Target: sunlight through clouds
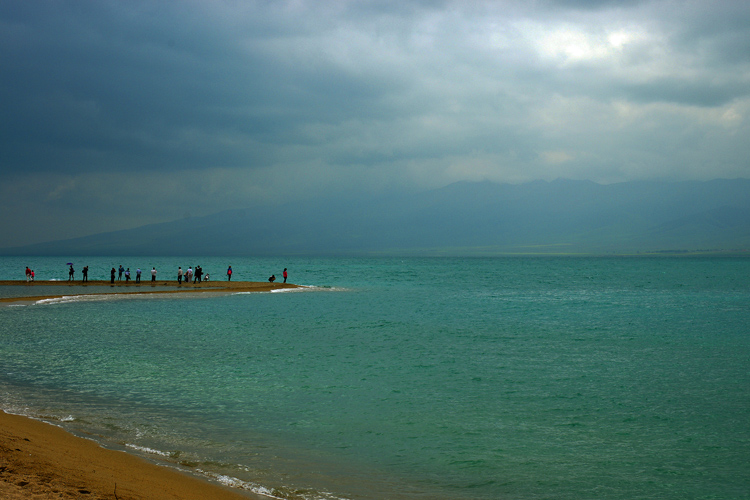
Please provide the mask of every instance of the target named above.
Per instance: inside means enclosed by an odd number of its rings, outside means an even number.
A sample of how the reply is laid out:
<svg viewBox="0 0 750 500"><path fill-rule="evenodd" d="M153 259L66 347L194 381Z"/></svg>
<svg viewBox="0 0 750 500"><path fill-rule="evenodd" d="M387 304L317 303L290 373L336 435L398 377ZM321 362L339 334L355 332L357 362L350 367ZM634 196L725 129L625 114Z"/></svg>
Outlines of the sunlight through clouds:
<svg viewBox="0 0 750 500"><path fill-rule="evenodd" d="M524 23L519 26L519 30L524 32L538 53L542 58L554 60L563 65L610 59L620 54L629 44L643 40L643 36L637 31L618 29L611 31L588 31L584 28L568 25L550 28L546 25Z"/></svg>

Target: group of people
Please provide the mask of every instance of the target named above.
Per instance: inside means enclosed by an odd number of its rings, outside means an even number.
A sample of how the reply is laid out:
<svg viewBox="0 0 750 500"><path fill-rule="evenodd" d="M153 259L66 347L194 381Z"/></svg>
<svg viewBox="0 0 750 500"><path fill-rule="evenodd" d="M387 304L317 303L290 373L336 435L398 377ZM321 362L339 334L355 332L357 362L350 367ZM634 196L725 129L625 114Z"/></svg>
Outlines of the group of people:
<svg viewBox="0 0 750 500"><path fill-rule="evenodd" d="M207 282L210 278L208 273L204 273L201 266L196 266L194 271L190 266L184 272L182 267L178 267L177 280L180 285L184 281L189 284L192 279L193 283ZM111 270L111 283L114 284L116 276L118 281L122 280L124 275L126 283L131 280L131 273L130 268L125 268L121 265L116 269L114 266ZM26 269L26 282L34 281L35 275L34 271L27 266ZM69 267L69 277L68 281L74 281L75 270L72 263L68 263ZM85 266L82 270L82 281L87 283L89 266ZM140 284L142 272L138 267L135 272L135 282ZM233 273L232 265L227 268L227 280L231 281ZM152 266L151 275L151 281L156 282L157 270ZM283 269L283 282L287 283L288 273L287 268ZM270 282L275 282L276 278L274 274L267 279Z"/></svg>
<svg viewBox="0 0 750 500"><path fill-rule="evenodd" d="M125 268L120 264L117 270L113 267L110 272L110 280L113 285L115 281L115 276L117 273L117 280L121 281L124 274L126 282L129 282L131 279L131 273L130 268ZM142 270L138 267L135 272L135 282L140 284L141 280ZM154 282L156 281L157 270L152 266L151 275L151 281ZM88 270L88 267L85 267L86 271Z"/></svg>
<svg viewBox="0 0 750 500"><path fill-rule="evenodd" d="M288 275L287 268L284 268L282 276L283 276L283 282L286 283L287 281ZM275 282L276 279L275 275L273 275L267 279L270 282Z"/></svg>
<svg viewBox="0 0 750 500"><path fill-rule="evenodd" d="M191 279L193 283L199 283L203 281L210 281L210 276L207 272L204 277L201 266L196 266L195 270L188 266L187 270L183 272L182 267L179 267L177 276L178 284L182 284L183 278L186 283L190 283Z"/></svg>
<svg viewBox="0 0 750 500"><path fill-rule="evenodd" d="M88 280L88 266L85 266L82 270L82 282L87 282ZM75 271L72 264L68 264L69 266L69 277L68 281L74 281L74 277Z"/></svg>
<svg viewBox="0 0 750 500"><path fill-rule="evenodd" d="M182 267L179 267L177 277L178 283L182 283L183 279L188 283L193 279L193 283L199 283L202 281L209 281L209 274L207 273L202 278L203 271L200 266L196 266L195 272L190 267L185 271L183 271ZM231 281L233 273L232 265L229 265L226 273L227 277L227 281ZM283 273L283 282L286 283L288 276L288 272L287 268L284 268ZM268 280L269 282L273 282L277 279L274 274Z"/></svg>

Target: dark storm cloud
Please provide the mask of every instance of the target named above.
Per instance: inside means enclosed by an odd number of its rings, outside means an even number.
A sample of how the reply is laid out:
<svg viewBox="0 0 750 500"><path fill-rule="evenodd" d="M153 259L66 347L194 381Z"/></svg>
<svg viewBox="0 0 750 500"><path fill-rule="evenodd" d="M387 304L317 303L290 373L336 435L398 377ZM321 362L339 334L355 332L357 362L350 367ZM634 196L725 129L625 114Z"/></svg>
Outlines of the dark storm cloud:
<svg viewBox="0 0 750 500"><path fill-rule="evenodd" d="M226 110L249 103L238 101L238 87L248 77L244 63L228 81L224 60L231 59L230 46L195 19L180 17L179 12L162 12L147 5L97 2L73 4L53 2L48 4L34 3L33 12L22 12L4 21L6 30L16 33L11 50L3 51L2 64L6 70L2 90L5 116L16 117L3 128L4 147L11 160L19 161L31 154L26 167L32 169L57 169L52 162L66 169L115 168L133 166L194 164L205 159L201 146L189 140L194 133L209 141L216 130L229 129L238 124ZM225 150L212 152L228 162L237 154ZM243 127L253 127L252 123L242 122Z"/></svg>
<svg viewBox="0 0 750 500"><path fill-rule="evenodd" d="M750 8L746 2L670 1L471 1L374 1L300 2L17 1L0 3L0 170L3 208L22 214L59 213L72 220L88 209L92 233L103 225L132 225L258 203L277 202L279 192L288 197L327 196L364 190L435 187L459 180L521 181L567 177L607 182L645 178L677 179L748 176L747 114L750 110Z"/></svg>
<svg viewBox="0 0 750 500"><path fill-rule="evenodd" d="M259 9L258 15L244 15L239 23L231 20L232 11L212 13L213 4L188 4L187 12L162 3L100 3L72 4L54 2L35 4L35 8L13 6L3 17L8 38L1 62L6 69L2 97L4 115L15 117L1 129L7 162L24 162L26 169L68 171L109 168L180 168L202 166L252 166L272 159L257 149L257 143L280 144L311 140L297 128L307 123L338 123L353 115L365 119L384 111L375 104L392 80L387 74L362 74L337 65L323 54L304 50L313 35L302 21L299 31L291 32L298 25L276 25L274 9Z"/></svg>

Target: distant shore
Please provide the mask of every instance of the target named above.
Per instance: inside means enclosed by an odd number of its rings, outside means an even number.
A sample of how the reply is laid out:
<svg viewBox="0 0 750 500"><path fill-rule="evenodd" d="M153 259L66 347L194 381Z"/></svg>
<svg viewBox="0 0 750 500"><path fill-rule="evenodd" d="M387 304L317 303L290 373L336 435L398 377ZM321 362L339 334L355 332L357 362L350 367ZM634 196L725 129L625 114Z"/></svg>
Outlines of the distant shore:
<svg viewBox="0 0 750 500"><path fill-rule="evenodd" d="M245 491L236 490L189 475L174 468L153 464L127 453L102 448L93 441L75 436L58 427L29 418L0 412L0 498L11 500L53 498L85 498L131 500L201 500L208 499L225 500L258 499L264 498Z"/></svg>
<svg viewBox="0 0 750 500"><path fill-rule="evenodd" d="M29 293L19 297L10 297L0 298L0 302L25 302L42 300L74 295L87 295L87 287L101 287L128 288L127 292L119 291L115 293L162 294L200 292L234 293L241 292L268 292L276 290L302 288L298 285L289 283L269 282L225 281L213 281L197 283L186 283L178 284L176 280L170 281L160 280L152 281L148 279L137 283L133 280L112 282L105 280L93 280L85 282L77 281L42 281L8 280L0 281L0 286L19 286L28 287ZM41 286L53 286L63 288L67 287L66 292L52 294L38 295L33 292L34 288ZM109 294L106 292L98 291L93 294ZM149 290L158 286L159 290Z"/></svg>

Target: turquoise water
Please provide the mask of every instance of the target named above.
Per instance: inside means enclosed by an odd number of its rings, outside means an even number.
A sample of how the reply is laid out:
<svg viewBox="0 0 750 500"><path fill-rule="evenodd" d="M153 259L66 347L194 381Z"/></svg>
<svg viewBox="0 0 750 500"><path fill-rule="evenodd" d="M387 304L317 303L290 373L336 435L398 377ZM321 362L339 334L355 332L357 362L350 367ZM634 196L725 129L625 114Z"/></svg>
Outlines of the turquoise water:
<svg viewBox="0 0 750 500"><path fill-rule="evenodd" d="M282 498L409 499L747 499L750 485L750 259L717 258L286 259L146 258L87 258L91 279L106 279L112 265L158 267L161 279L179 266L199 264L217 280L231 263L237 280L262 280L288 266L291 282L309 286L303 291L212 296L115 296L105 300L79 299L0 308L0 407L8 410L42 417L111 446L181 466L229 484ZM26 264L35 268L38 280L68 278L64 258L0 259L0 279L22 279Z"/></svg>

